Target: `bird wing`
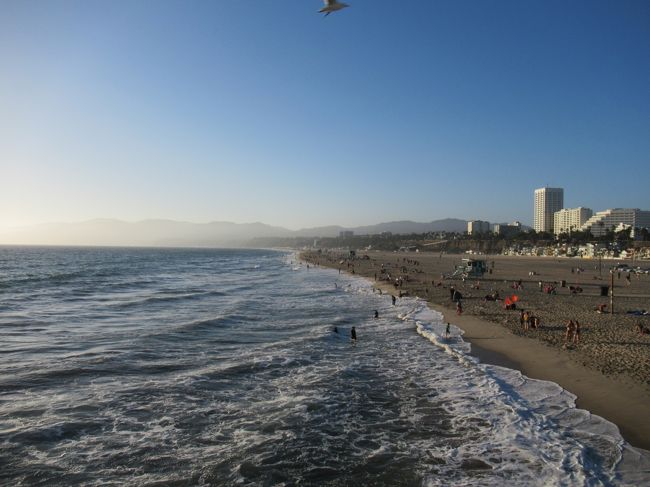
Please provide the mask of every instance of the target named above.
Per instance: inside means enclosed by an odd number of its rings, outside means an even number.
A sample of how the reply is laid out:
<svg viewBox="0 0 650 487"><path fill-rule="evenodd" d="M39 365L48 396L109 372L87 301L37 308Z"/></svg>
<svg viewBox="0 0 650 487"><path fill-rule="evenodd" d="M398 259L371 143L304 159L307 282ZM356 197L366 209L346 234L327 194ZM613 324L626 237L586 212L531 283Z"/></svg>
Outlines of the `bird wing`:
<svg viewBox="0 0 650 487"><path fill-rule="evenodd" d="M331 6L336 3L336 0L324 0L324 4L327 6Z"/></svg>

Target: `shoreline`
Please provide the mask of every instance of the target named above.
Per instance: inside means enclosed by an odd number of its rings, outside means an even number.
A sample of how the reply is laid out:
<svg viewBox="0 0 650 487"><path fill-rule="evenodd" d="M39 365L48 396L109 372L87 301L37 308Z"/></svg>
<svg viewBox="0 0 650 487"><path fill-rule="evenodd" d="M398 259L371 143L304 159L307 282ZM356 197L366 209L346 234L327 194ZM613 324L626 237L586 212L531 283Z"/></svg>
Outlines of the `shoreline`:
<svg viewBox="0 0 650 487"><path fill-rule="evenodd" d="M538 340L515 334L507 326L467 313L457 317L454 309L421 296L406 294L410 297L418 297L426 301L429 308L443 314L444 318L463 331L463 339L471 344L471 354L478 358L481 363L513 369L532 379L554 382L576 396L575 407L586 410L609 421L617 426L622 437L633 447L650 451L650 417L647 413L650 402L650 389L644 385L623 376L609 376L576 361L570 352L552 347ZM362 272L350 272L342 266L341 272L367 279L371 284L389 294L397 294L392 285L384 281L373 281L373 276ZM337 265L329 265L311 260L301 253L301 259L325 267L337 268Z"/></svg>
<svg viewBox="0 0 650 487"><path fill-rule="evenodd" d="M463 331L463 339L471 343L471 354L479 358L482 363L501 366L520 371L525 377L553 382L576 396L575 407L587 410L591 413L600 416L616 425L624 439L634 447L650 451L650 425L647 419L649 406L647 393L634 384L605 376L598 372L573 362L564 354L542 344L534 342L526 338L510 334L508 330L498 325L474 316L455 316L455 311L448 308L438 308L427 302L429 307L442 313L445 317L452 316L451 322Z"/></svg>

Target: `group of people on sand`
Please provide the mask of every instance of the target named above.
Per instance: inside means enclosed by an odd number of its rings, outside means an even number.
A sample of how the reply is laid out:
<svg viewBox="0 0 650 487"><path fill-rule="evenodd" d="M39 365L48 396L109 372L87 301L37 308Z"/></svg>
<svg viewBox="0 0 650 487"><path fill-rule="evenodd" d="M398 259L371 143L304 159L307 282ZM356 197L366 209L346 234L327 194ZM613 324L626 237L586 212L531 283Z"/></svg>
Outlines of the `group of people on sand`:
<svg viewBox="0 0 650 487"><path fill-rule="evenodd" d="M539 326L540 322L539 317L533 316L531 312L525 310L521 310L520 315L520 323L524 331L527 331L531 329L535 329Z"/></svg>
<svg viewBox="0 0 650 487"><path fill-rule="evenodd" d="M568 320L566 327L564 347L567 348L570 344L576 345L580 342L580 335L581 331L580 324L577 320Z"/></svg>
<svg viewBox="0 0 650 487"><path fill-rule="evenodd" d="M646 335L650 334L650 329L642 324L641 322L637 322L637 324L635 326L635 330L638 334L642 335Z"/></svg>

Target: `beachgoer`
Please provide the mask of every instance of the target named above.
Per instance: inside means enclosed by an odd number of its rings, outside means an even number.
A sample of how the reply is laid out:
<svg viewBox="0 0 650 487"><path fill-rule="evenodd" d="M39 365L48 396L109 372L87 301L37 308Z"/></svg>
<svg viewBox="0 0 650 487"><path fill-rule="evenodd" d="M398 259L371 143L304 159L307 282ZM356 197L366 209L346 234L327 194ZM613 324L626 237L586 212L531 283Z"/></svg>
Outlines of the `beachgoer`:
<svg viewBox="0 0 650 487"><path fill-rule="evenodd" d="M523 321L524 331L528 331L529 329L529 321L530 317L529 313L525 311L523 314Z"/></svg>
<svg viewBox="0 0 650 487"><path fill-rule="evenodd" d="M573 338L573 335L575 327L573 320L569 320L566 326L565 340L564 347L566 348L569 342L571 342Z"/></svg>
<svg viewBox="0 0 650 487"><path fill-rule="evenodd" d="M579 342L580 338L580 325L578 321L576 320L574 323L574 329L573 342L576 346Z"/></svg>
<svg viewBox="0 0 650 487"><path fill-rule="evenodd" d="M379 318L379 314L377 310L375 310L374 312L374 316L375 320L377 318Z"/></svg>
<svg viewBox="0 0 650 487"><path fill-rule="evenodd" d="M356 342L357 339L356 330L354 326L351 329L351 340L354 342Z"/></svg>
<svg viewBox="0 0 650 487"><path fill-rule="evenodd" d="M453 302L454 299L454 296L455 290L454 286L451 286L450 289L450 298Z"/></svg>
<svg viewBox="0 0 650 487"><path fill-rule="evenodd" d="M338 329L336 325L333 330L333 332L338 334Z"/></svg>
<svg viewBox="0 0 650 487"><path fill-rule="evenodd" d="M449 321L446 326L445 337L445 338L449 338L450 334L450 325Z"/></svg>
<svg viewBox="0 0 650 487"><path fill-rule="evenodd" d="M463 310L462 306L462 302L459 300L457 302L456 311L457 315L462 315Z"/></svg>
<svg viewBox="0 0 650 487"><path fill-rule="evenodd" d="M393 295L391 295L392 303L393 307L396 303L396 297Z"/></svg>

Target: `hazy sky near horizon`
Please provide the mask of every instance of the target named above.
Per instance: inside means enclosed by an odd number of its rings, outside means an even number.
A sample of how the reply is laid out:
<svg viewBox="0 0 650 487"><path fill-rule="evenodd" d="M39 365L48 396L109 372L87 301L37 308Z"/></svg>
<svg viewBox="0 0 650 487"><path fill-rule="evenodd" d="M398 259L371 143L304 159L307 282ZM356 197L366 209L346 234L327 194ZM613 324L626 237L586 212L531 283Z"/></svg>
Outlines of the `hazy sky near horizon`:
<svg viewBox="0 0 650 487"><path fill-rule="evenodd" d="M544 185L565 187L565 206L650 208L650 3L646 0L505 0L409 0L347 0L351 7L324 18L316 12L323 5L317 0L165 1L161 0L61 1L2 0L0 10L0 227L55 221L76 221L101 217L129 220L160 218L194 221L262 222L293 228L332 224L351 226L403 219L427 221L445 217L532 222L533 190Z"/></svg>

